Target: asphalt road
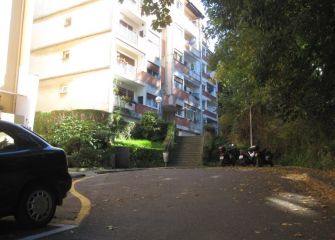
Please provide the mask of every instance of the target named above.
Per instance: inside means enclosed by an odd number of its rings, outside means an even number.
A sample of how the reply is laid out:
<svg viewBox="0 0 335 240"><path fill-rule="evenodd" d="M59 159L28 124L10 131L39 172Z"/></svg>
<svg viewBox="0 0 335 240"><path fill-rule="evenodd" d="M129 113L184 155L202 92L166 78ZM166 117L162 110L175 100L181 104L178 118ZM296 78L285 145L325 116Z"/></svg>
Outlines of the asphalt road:
<svg viewBox="0 0 335 240"><path fill-rule="evenodd" d="M308 192L302 183L275 175L268 171L263 171L253 168L223 168L167 169L162 168L133 171L117 172L97 175L90 178L84 179L76 184L76 190L90 200L91 204L90 212L77 228L43 238L52 240L93 239L132 240L161 240L166 239L189 240L203 240L278 239L335 240L335 212L333 208L320 202ZM65 218L75 218L75 213L79 212L77 199L70 197L65 203L64 207L56 215L60 221Z"/></svg>
<svg viewBox="0 0 335 240"><path fill-rule="evenodd" d="M48 239L114 239L131 240L190 239L194 240L255 239L335 239L335 211L312 197L300 186L299 182L277 177L270 172L241 168L205 168L203 169L152 169L104 174L88 179L77 184L77 190L90 199L92 206L91 212L78 228L47 238Z"/></svg>

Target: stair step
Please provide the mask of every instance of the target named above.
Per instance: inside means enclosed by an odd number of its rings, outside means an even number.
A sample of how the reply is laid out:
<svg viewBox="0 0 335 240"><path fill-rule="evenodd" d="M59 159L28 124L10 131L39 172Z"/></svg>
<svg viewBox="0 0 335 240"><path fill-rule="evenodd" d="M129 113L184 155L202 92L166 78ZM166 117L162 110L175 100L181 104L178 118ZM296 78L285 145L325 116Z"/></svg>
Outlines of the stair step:
<svg viewBox="0 0 335 240"><path fill-rule="evenodd" d="M171 165L176 166L197 166L202 165L203 142L203 137L201 136L191 136L189 137L177 137L176 139L176 143L174 151L171 157Z"/></svg>

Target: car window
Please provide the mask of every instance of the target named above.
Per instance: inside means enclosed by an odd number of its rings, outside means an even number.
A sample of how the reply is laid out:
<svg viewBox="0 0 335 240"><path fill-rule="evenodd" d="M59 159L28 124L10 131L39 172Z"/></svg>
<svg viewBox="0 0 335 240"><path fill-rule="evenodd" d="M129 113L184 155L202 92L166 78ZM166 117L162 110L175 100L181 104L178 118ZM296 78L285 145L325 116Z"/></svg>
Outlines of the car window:
<svg viewBox="0 0 335 240"><path fill-rule="evenodd" d="M10 136L4 132L1 132L0 130L0 152L8 151L9 150L15 148L15 146L14 139Z"/></svg>
<svg viewBox="0 0 335 240"><path fill-rule="evenodd" d="M30 149L41 147L41 146L29 133L19 129L14 128L10 128L8 129L1 129L0 132L0 153L2 152L17 151L21 150Z"/></svg>

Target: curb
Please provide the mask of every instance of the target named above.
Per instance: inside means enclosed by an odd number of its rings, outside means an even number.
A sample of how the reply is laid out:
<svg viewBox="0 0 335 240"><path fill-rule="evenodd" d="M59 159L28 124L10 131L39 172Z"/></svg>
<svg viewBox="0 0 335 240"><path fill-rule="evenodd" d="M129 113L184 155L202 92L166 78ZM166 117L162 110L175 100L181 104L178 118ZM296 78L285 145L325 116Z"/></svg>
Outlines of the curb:
<svg viewBox="0 0 335 240"><path fill-rule="evenodd" d="M83 173L77 173L71 172L69 173L72 178L72 179L76 179L85 177L87 175Z"/></svg>

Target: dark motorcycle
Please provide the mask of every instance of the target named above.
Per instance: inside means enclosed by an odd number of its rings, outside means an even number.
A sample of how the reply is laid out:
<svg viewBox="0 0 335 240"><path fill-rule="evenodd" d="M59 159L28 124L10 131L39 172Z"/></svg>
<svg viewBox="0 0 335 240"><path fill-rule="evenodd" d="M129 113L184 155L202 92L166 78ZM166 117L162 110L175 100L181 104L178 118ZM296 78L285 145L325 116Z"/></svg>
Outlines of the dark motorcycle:
<svg viewBox="0 0 335 240"><path fill-rule="evenodd" d="M220 162L222 166L228 165L232 165L234 166L238 158L239 154L239 150L236 148L234 144L232 144L226 149L224 146L220 146L219 149L219 154Z"/></svg>
<svg viewBox="0 0 335 240"><path fill-rule="evenodd" d="M241 150L239 155L238 164L244 166L250 165L257 166L259 165L259 147L255 145L256 146L253 146L249 147L247 151L245 152Z"/></svg>
<svg viewBox="0 0 335 240"><path fill-rule="evenodd" d="M273 167L273 154L269 151L266 149L265 149L259 152L259 166L267 165L271 165L269 166Z"/></svg>
<svg viewBox="0 0 335 240"><path fill-rule="evenodd" d="M238 157L237 164L243 166L254 165L252 161L252 159L248 151L246 151L240 150L239 159Z"/></svg>

